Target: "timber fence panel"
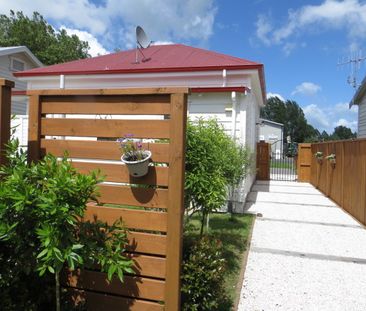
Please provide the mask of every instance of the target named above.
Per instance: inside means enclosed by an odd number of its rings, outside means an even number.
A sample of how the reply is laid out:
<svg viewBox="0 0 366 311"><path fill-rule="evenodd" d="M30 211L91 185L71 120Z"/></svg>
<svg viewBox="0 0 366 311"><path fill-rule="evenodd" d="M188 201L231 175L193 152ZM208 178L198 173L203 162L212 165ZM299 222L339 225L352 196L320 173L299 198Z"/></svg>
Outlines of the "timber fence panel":
<svg viewBox="0 0 366 311"><path fill-rule="evenodd" d="M312 144L312 153L319 151L323 152L324 158L322 163L312 167L311 178L311 183L359 221L366 225L366 139L359 139L357 140L337 141ZM336 163L332 164L329 160L325 159L325 157L333 153L336 155Z"/></svg>
<svg viewBox="0 0 366 311"><path fill-rule="evenodd" d="M47 153L51 153L58 157L67 156L78 171L85 174L98 169L105 178L99 186L100 195L97 203L89 202L83 221L92 221L96 218L111 224L121 217L128 230L128 244L125 252L134 262L134 274L127 275L124 284L115 279L109 284L106 280L106 274L97 271L85 270L74 272L65 272L61 283L71 296L85 301L88 310L164 310L173 311L180 310L180 275L182 252L182 230L186 123L187 113L187 89L171 88L157 89L109 90L49 90L29 91L30 98L29 143L29 161L37 161ZM125 165L120 162L121 153L119 144L116 139L132 133L134 138L144 139L143 148L153 152L147 176L139 178L131 177Z"/></svg>

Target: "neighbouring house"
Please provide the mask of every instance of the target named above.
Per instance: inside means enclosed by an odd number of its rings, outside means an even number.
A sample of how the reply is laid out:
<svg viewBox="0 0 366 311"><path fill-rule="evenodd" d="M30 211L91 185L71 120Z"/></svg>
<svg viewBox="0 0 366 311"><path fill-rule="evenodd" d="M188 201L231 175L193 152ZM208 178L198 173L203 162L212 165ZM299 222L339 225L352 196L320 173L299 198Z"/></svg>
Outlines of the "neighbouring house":
<svg viewBox="0 0 366 311"><path fill-rule="evenodd" d="M280 159L283 152L283 141L284 126L283 124L268 120L264 119L260 119L259 135L259 139L260 141L264 141L270 144L271 145L271 149L272 157L275 157L276 159Z"/></svg>
<svg viewBox="0 0 366 311"><path fill-rule="evenodd" d="M26 81L21 81L14 76L14 73L35 68L43 67L43 65L29 49L25 46L13 46L11 47L0 47L0 77L10 80L15 81L15 86L12 92L12 102L11 111L16 117L12 122L12 126L17 126L15 135L20 141L21 145L27 145L28 117L28 100L25 94L27 87Z"/></svg>
<svg viewBox="0 0 366 311"><path fill-rule="evenodd" d="M160 87L188 87L192 90L188 98L188 108L190 118L216 118L233 138L255 151L258 134L259 109L266 101L264 70L263 64L206 50L179 44L151 46L143 51L145 58L143 62L141 54L135 50L122 51L117 53L19 72L15 75L21 80L28 83L28 90L41 89L91 89L114 88ZM236 196L237 206L242 206L246 196L255 178L254 172L243 184ZM136 56L140 60L136 63Z"/></svg>
<svg viewBox="0 0 366 311"><path fill-rule="evenodd" d="M356 92L351 101L349 105L350 109L353 105L358 105L358 122L357 137L360 138L365 138L366 136L366 77L365 77Z"/></svg>

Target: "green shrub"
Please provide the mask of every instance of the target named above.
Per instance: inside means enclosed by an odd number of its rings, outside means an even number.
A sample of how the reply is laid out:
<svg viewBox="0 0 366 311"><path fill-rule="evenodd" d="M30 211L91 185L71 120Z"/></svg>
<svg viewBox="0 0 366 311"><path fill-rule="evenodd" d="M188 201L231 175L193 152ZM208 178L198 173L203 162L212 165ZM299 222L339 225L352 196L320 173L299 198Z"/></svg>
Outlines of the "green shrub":
<svg viewBox="0 0 366 311"><path fill-rule="evenodd" d="M223 259L221 241L208 237L204 237L196 242L192 242L192 240L185 240L184 255L182 273L182 311L211 311L218 310L221 304L225 303L227 299L224 286L225 260Z"/></svg>
<svg viewBox="0 0 366 311"><path fill-rule="evenodd" d="M48 289L43 290L32 298L33 288L29 284L40 284L40 280L36 278L36 271L41 276L51 274L55 275L57 304L59 307L59 273L64 266L74 269L87 265L100 264L103 271L107 272L108 280L115 274L122 280L124 272L131 272L132 261L123 254L123 246L127 240L127 235L122 223L118 221L112 226L99 221L83 223L81 219L86 209L86 202L94 196L99 179L96 173L88 175L79 174L66 158L59 160L51 155L46 155L44 159L37 163L27 164L26 154L18 150L18 141L12 141L9 146L8 156L9 164L0 168L0 246L2 250L0 257L0 300L6 299L8 306L7 310L40 310L40 298ZM14 288L19 289L21 300L14 292ZM52 303L52 299L50 299L44 303ZM28 284L23 283L26 279ZM25 292L20 291L25 288ZM23 304L28 306L23 308Z"/></svg>
<svg viewBox="0 0 366 311"><path fill-rule="evenodd" d="M221 208L225 203L228 196L228 190L233 187L237 186L246 175L251 164L251 159L249 150L233 141L231 137L226 134L222 126L214 119L206 120L200 119L194 122L189 121L187 128L186 174L185 185L185 202L186 208L190 213L201 212L201 236L203 229L203 225L208 214Z"/></svg>

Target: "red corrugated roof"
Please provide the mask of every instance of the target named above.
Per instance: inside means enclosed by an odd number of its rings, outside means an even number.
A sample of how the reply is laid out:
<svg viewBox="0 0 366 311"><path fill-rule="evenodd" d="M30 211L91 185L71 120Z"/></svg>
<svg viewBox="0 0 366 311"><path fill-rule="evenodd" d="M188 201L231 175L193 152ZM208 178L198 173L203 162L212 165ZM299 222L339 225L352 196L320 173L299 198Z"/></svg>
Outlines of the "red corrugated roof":
<svg viewBox="0 0 366 311"><path fill-rule="evenodd" d="M201 71L227 69L258 69L263 70L263 65L259 63L206 50L178 44L171 45L162 45L152 46L143 50L145 56L151 60L145 62L141 62L142 56L139 52L138 57L141 63L135 64L135 50L131 50L85 59L30 70L16 73L15 75L19 77L26 76L37 76L66 74L70 75L83 74L101 74L151 72ZM260 71L260 75L264 74Z"/></svg>

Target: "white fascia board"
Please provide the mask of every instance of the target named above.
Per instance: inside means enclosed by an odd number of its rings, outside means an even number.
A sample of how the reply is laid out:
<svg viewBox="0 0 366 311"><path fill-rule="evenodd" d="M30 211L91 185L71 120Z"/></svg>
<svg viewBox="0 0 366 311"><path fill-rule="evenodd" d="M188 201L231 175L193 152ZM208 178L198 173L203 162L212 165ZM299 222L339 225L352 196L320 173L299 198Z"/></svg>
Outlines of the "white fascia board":
<svg viewBox="0 0 366 311"><path fill-rule="evenodd" d="M223 83L222 71L202 71L200 72L181 72L159 73L142 73L120 74L83 75L65 75L65 89L125 88L144 87L222 87ZM247 87L252 88L253 73L258 75L256 70L227 70L226 79L226 87ZM28 81L28 90L45 89L58 89L60 84L60 75L55 76L44 76L20 77L21 80Z"/></svg>

